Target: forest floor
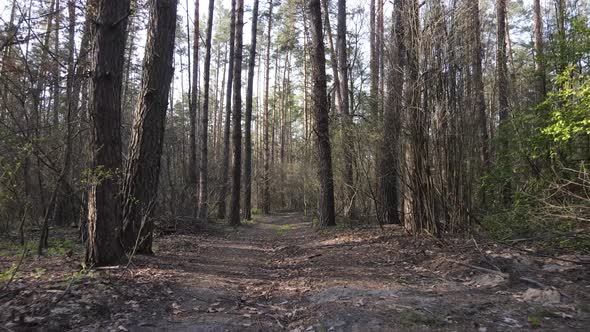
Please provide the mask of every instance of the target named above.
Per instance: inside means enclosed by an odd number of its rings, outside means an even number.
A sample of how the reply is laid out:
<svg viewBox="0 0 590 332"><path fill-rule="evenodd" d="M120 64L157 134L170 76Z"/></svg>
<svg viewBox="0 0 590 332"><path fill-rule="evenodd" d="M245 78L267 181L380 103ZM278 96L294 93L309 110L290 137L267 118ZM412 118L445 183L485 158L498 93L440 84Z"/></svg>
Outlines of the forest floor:
<svg viewBox="0 0 590 332"><path fill-rule="evenodd" d="M339 227L323 231L314 230L303 215L287 213L261 217L236 229L217 223L204 224L199 231L179 231L158 237L155 243L155 256L136 256L128 266L80 272L78 247L70 248L62 243L76 234L53 232L54 237L62 237L42 259L28 258L21 264L12 282L0 289L0 330L12 331L33 330L67 330L157 331L162 330L197 331L409 331L434 330L446 331L559 330L586 330L590 324L590 257L572 254L547 257L522 245L508 246L472 239L448 239L443 242L432 238L407 236L400 227ZM6 271L19 261L19 254L4 244L0 256L0 270ZM1 276L7 280L11 274L6 272Z"/></svg>

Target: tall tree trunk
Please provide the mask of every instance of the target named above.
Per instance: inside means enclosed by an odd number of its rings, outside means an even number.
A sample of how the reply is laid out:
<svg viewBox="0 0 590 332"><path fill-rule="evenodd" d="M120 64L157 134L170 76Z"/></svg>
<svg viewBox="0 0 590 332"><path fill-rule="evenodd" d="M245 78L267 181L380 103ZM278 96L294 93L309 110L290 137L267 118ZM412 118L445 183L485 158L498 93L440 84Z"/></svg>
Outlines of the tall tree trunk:
<svg viewBox="0 0 590 332"><path fill-rule="evenodd" d="M89 115L91 120L91 168L95 176L91 185L88 196L88 237L86 245L86 263L97 266L116 263L123 256L123 249L119 240L119 234L121 226L121 216L118 171L122 165L122 154L120 124L121 120L121 94L125 44L125 34L129 12L129 0L110 1L104 0L94 0L95 17L92 18L95 23L91 25L91 34L94 39L92 45L92 54Z"/></svg>
<svg viewBox="0 0 590 332"><path fill-rule="evenodd" d="M220 91L223 90L219 88L219 82L221 62L221 47L217 46L217 53L215 63L215 85L214 102L214 106L212 124L212 145L213 151L217 151L218 138L217 131L217 123L219 111L221 105L220 99L223 96L220 96Z"/></svg>
<svg viewBox="0 0 590 332"><path fill-rule="evenodd" d="M199 191L200 182L198 169L197 146L197 121L198 103L197 105L199 80L198 79L199 65L198 67L199 51L199 0L195 0L193 42L193 53L192 84L190 84L190 75L189 79L190 96L189 101L190 140L189 147L189 183L187 184L189 188L188 193L194 193L193 197L194 201L189 205L193 206L193 213L196 217L200 205L199 200ZM189 39L189 70L190 72L190 36ZM187 34L189 29L188 12L187 14Z"/></svg>
<svg viewBox="0 0 590 332"><path fill-rule="evenodd" d="M497 87L499 111L499 117L501 122L504 122L508 117L508 96L507 61L506 30L506 0L496 0L497 22L497 44L496 63Z"/></svg>
<svg viewBox="0 0 590 332"><path fill-rule="evenodd" d="M435 211L434 206L435 199L433 189L429 154L429 140L430 114L422 102L422 94L423 82L420 76L420 56L422 32L418 0L407 0L407 6L405 14L406 23L406 46L407 76L405 81L406 87L406 103L409 117L408 122L410 138L409 136L408 162L410 195L409 208L410 214L406 220L406 228L416 232L425 230L439 237L441 231ZM428 69L428 63L423 64Z"/></svg>
<svg viewBox="0 0 590 332"><path fill-rule="evenodd" d="M52 0L49 7L50 13L47 17L44 39L41 45L41 52L38 69L35 74L33 100L32 129L33 146L39 142L41 137L42 118L41 113L43 105L42 100L43 93L46 88L48 74L49 62L50 37L54 29L55 13L57 3L56 0ZM42 165L41 156L36 156L36 172L35 176L37 180L38 190L38 197L39 213L43 215L46 210L42 170Z"/></svg>
<svg viewBox="0 0 590 332"><path fill-rule="evenodd" d="M256 59L257 25L259 0L254 0L254 4L252 14L251 43L250 47L249 58L246 99L245 128L245 148L244 171L244 201L243 214L245 220L251 220L251 215L252 175L252 143L251 132L252 118L253 96L253 88Z"/></svg>
<svg viewBox="0 0 590 332"><path fill-rule="evenodd" d="M142 84L139 101L134 115L133 126L125 177L123 188L123 230L122 239L126 251L147 254L152 254L153 222L151 217L156 204L160 171L160 163L164 138L166 112L171 81L174 71L173 66L174 46L176 27L177 0L150 0L150 13L146 48L143 67Z"/></svg>
<svg viewBox="0 0 590 332"><path fill-rule="evenodd" d="M370 74L370 108L371 114L374 118L378 113L378 103L379 71L379 61L377 48L376 41L376 5L375 0L371 0L370 5Z"/></svg>
<svg viewBox="0 0 590 332"><path fill-rule="evenodd" d="M481 33L481 29L479 5L479 1L469 1L471 8L471 13L473 37L473 45L471 49L472 64L473 68L474 109L474 113L478 119L479 142L480 152L480 159L484 174L489 168L491 163L489 150L487 117L483 76L482 56ZM485 196L483 202L485 205Z"/></svg>
<svg viewBox="0 0 590 332"><path fill-rule="evenodd" d="M269 0L269 10L267 32L266 58L265 77L264 112L264 131L263 135L264 147L264 169L262 202L262 211L265 215L270 213L270 161L271 157L270 140L270 121L269 98L270 67L270 56L272 36L272 22L273 0Z"/></svg>
<svg viewBox="0 0 590 332"><path fill-rule="evenodd" d="M497 41L496 64L496 86L498 97L498 106L500 126L504 126L508 120L509 110L508 87L507 51L506 38L506 4L507 0L496 0L497 26ZM506 179L502 189L502 198L504 205L509 206L512 199L512 194L511 179ZM509 164L506 137L502 139L502 151L500 151L500 157L506 165L504 166L510 168Z"/></svg>
<svg viewBox="0 0 590 332"><path fill-rule="evenodd" d="M206 219L208 214L208 127L209 111L210 77L211 47L213 20L214 8L214 0L209 0L208 16L207 25L206 48L204 68L204 81L203 104L203 108L201 116L201 126L200 133L201 137L200 142L201 148L199 180L199 211L198 216L202 219Z"/></svg>
<svg viewBox="0 0 590 332"><path fill-rule="evenodd" d="M233 149L233 164L232 173L231 196L228 220L229 224L235 226L240 225L240 196L242 156L242 139L241 116L242 114L241 83L243 36L243 0L236 0L236 19L235 24L236 28L235 41L234 75L233 98L233 109L232 113L233 123L233 131L232 135Z"/></svg>
<svg viewBox="0 0 590 332"><path fill-rule="evenodd" d="M557 32L557 37L559 53L558 62L559 65L558 70L561 72L565 70L567 65L566 49L567 45L566 40L566 30L565 26L566 16L566 0L555 0L556 4L556 10Z"/></svg>
<svg viewBox="0 0 590 332"><path fill-rule="evenodd" d="M12 0L10 16L7 26L5 37L0 48L0 52L3 56L0 60L0 76L9 75L12 66L14 65L13 54L14 46L10 45L17 35L18 30L14 22L16 18L17 3L16 0ZM8 84L3 80L0 87L0 98L7 101L9 93ZM8 112L3 107L0 111L0 121L4 122ZM24 207L23 212L24 214Z"/></svg>
<svg viewBox="0 0 590 332"><path fill-rule="evenodd" d="M354 173L353 164L354 160L353 125L353 119L350 111L349 100L348 77L348 64L346 34L346 0L338 0L338 15L337 38L338 60L338 69L340 81L339 92L340 90L340 113L342 117L342 131L344 151L344 169L345 203L344 216L351 218L356 218L356 191L354 181Z"/></svg>
<svg viewBox="0 0 590 332"><path fill-rule="evenodd" d="M54 12L55 18L55 28L53 32L54 37L53 42L54 42L53 51L53 60L54 60L52 65L53 69L52 77L53 81L51 91L52 89L52 106L53 124L54 128L58 126L59 122L60 100L61 100L60 95L59 86L60 88L60 76L59 41L60 35L61 7L60 0L56 0Z"/></svg>
<svg viewBox="0 0 590 332"><path fill-rule="evenodd" d="M384 105L383 113L382 146L379 160L378 175L379 182L378 186L380 195L377 202L379 222L383 224L400 224L399 210L399 201L400 153L401 122L403 93L405 48L404 41L405 36L404 13L404 0L396 0L394 6L394 22L395 26L392 30L392 53L389 59L389 65L387 81L388 90L386 106Z"/></svg>
<svg viewBox="0 0 590 332"><path fill-rule="evenodd" d="M222 79L220 91L220 108L219 112L217 128L218 144L216 151L216 159L219 161L220 156L222 156L222 151L224 143L222 140L222 136L224 120L224 108L225 106L223 102L225 87L226 89L226 79L228 75L226 75L228 67L228 43L224 43L224 54ZM218 174L221 175L221 173Z"/></svg>
<svg viewBox="0 0 590 332"><path fill-rule="evenodd" d="M322 25L320 0L308 0L308 8L310 17L312 42L311 47L312 87L312 100L315 113L315 129L317 138L319 169L320 191L319 199L319 225L322 227L335 225L334 187L332 165L329 126L328 102L327 93L325 65L325 52Z"/></svg>
<svg viewBox="0 0 590 332"><path fill-rule="evenodd" d="M57 195L53 221L61 226L73 222L75 215L75 211L72 203L71 196L75 194L69 190L72 176L72 165L71 161L73 121L76 116L79 96L74 96L76 81L75 44L75 33L76 23L75 0L68 0L68 22L67 70L66 93L67 104L65 122L65 133L63 159L63 178L58 181L59 190Z"/></svg>
<svg viewBox="0 0 590 332"><path fill-rule="evenodd" d="M385 38L384 33L384 0L378 0L377 13L377 34L376 38L377 52L379 75L378 85L379 89L378 98L378 111L381 116L383 112L385 94L384 87L385 80L384 79L384 65L385 61L383 59L385 54L384 49L384 42Z"/></svg>
<svg viewBox="0 0 590 332"><path fill-rule="evenodd" d="M535 55L535 67L537 83L537 90L536 103L540 103L546 96L546 81L545 64L544 53L543 30L543 21L540 0L534 0L533 3L534 45Z"/></svg>
<svg viewBox="0 0 590 332"><path fill-rule="evenodd" d="M341 103L340 76L338 65L338 57L336 53L336 48L334 47L333 40L332 30L329 17L330 18L328 2L330 0L322 0L323 11L324 17L324 25L327 36L328 42L328 47L330 52L331 60L331 65L332 71L334 78L334 88L335 100L338 105L342 104Z"/></svg>
<svg viewBox="0 0 590 332"><path fill-rule="evenodd" d="M227 193L229 177L229 161L230 139L230 133L232 102L232 90L234 75L234 68L235 64L234 59L235 48L236 14L236 0L231 0L230 29L230 37L229 42L230 46L229 51L229 62L226 96L226 106L224 132L224 141L221 172L222 172L221 187L219 198L218 210L217 215L218 219L224 219L226 212Z"/></svg>

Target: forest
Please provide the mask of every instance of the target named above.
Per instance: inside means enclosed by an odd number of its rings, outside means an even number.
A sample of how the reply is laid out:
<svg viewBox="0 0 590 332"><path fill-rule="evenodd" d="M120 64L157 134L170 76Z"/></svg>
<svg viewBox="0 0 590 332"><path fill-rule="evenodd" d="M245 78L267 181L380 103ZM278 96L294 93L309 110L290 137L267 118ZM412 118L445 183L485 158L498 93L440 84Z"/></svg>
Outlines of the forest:
<svg viewBox="0 0 590 332"><path fill-rule="evenodd" d="M0 330L197 331L436 331L585 330L590 320L590 0L0 0Z"/></svg>

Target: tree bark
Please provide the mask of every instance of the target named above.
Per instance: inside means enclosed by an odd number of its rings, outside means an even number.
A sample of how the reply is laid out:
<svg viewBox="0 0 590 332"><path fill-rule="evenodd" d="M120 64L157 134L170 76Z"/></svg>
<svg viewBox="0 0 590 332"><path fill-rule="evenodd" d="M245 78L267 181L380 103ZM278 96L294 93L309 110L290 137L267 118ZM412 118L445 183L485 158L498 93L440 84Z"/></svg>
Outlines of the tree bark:
<svg viewBox="0 0 590 332"><path fill-rule="evenodd" d="M378 114L378 102L379 70L379 61L377 48L376 41L376 7L375 0L371 0L370 5L370 74L370 107L371 115L375 118Z"/></svg>
<svg viewBox="0 0 590 332"><path fill-rule="evenodd" d="M121 96L125 43L125 34L129 12L129 0L110 1L104 0L95 0L94 22L91 26L91 33L93 37L92 52L89 113L91 121L91 168L95 176L88 194L88 236L86 248L86 263L96 266L114 264L123 256L123 249L119 240L119 234L121 226L121 216L118 174L122 164L122 149L120 125L121 121Z"/></svg>
<svg viewBox="0 0 590 332"><path fill-rule="evenodd" d="M405 0L396 0L394 6L394 21L395 26L392 30L392 53L389 60L389 67L387 81L388 91L386 104L383 109L382 143L378 171L379 187L378 212L378 221L383 224L399 224L400 220L398 211L399 207L398 191L399 193L401 120L403 103L403 99L405 46L404 4Z"/></svg>
<svg viewBox="0 0 590 332"><path fill-rule="evenodd" d="M506 0L496 0L497 22L497 46L496 61L497 87L500 122L504 122L508 117L508 90L507 83L508 85L507 72L507 57L506 34Z"/></svg>
<svg viewBox="0 0 590 332"><path fill-rule="evenodd" d="M57 127L59 123L60 101L61 103L60 92L60 75L59 42L60 35L61 7L60 0L56 0L55 5L54 11L55 19L55 25L56 27L53 32L54 37L53 42L54 42L53 51L53 62L52 66L53 71L52 76L52 104L53 126Z"/></svg>
<svg viewBox="0 0 590 332"><path fill-rule="evenodd" d="M338 15L337 38L338 62L338 69L340 81L339 92L340 90L340 112L342 119L342 135L344 150L344 169L345 201L344 215L349 218L353 219L357 217L356 208L356 192L354 180L354 170L353 166L354 160L353 125L353 119L350 111L349 100L348 77L348 64L346 34L346 0L338 0Z"/></svg>
<svg viewBox="0 0 590 332"><path fill-rule="evenodd" d="M189 116L190 123L189 164L189 181L188 186L192 188L187 192L194 193L194 203L190 205L194 206L193 212L195 216L198 214L198 209L200 205L199 197L200 193L200 176L197 168L201 166L198 165L197 150L197 121L198 105L197 101L198 97L198 91L199 81L198 77L199 69L198 61L199 57L199 0L195 0L193 42L193 54L192 84L190 85ZM189 41L189 71L190 69L190 37L188 37ZM187 17L187 31L188 29L188 14Z"/></svg>
<svg viewBox="0 0 590 332"><path fill-rule="evenodd" d="M262 211L265 215L270 213L270 161L271 157L270 152L271 152L270 145L270 122L269 99L270 65L270 56L272 36L272 22L273 0L269 0L269 9L267 33L268 37L266 49L265 88L264 103L264 130L263 137L264 145L264 179L263 177Z"/></svg>
<svg viewBox="0 0 590 332"><path fill-rule="evenodd" d="M533 5L534 42L535 58L535 67L537 83L537 94L536 103L540 103L546 96L546 81L545 64L544 53L543 30L543 21L540 0L534 0Z"/></svg>
<svg viewBox="0 0 590 332"><path fill-rule="evenodd" d="M233 131L232 135L233 149L233 163L232 172L231 195L228 222L231 225L236 226L240 225L240 200L242 155L242 139L241 116L242 114L241 83L243 36L243 0L236 0L236 19L235 24L236 28L235 43L233 99L233 109L232 113L233 123Z"/></svg>
<svg viewBox="0 0 590 332"><path fill-rule="evenodd" d="M122 238L124 247L127 251L148 254L152 254L153 221L151 217L157 200L160 167L165 127L166 112L171 81L174 71L173 66L174 46L176 27L177 0L150 0L150 16L147 34L148 36L143 66L142 86L138 103L134 116L134 120L124 183L123 188L123 231Z"/></svg>
<svg viewBox="0 0 590 332"><path fill-rule="evenodd" d="M67 198L75 194L69 189L72 175L72 165L71 161L72 149L72 139L73 123L76 116L79 96L73 94L76 92L79 94L79 89L75 92L76 78L75 47L75 33L76 23L75 0L68 0L68 34L67 57L66 106L64 149L63 156L63 178L61 175L57 183L59 187L56 198L53 216L53 220L56 224L63 225L73 222L76 213L72 201Z"/></svg>
<svg viewBox="0 0 590 332"><path fill-rule="evenodd" d="M252 15L251 42L249 56L249 65L247 82L246 101L245 126L245 135L244 139L245 143L244 176L244 201L243 214L244 220L251 220L251 215L252 177L252 143L251 132L252 118L253 96L253 88L256 59L257 30L258 10L259 0L254 0Z"/></svg>
<svg viewBox="0 0 590 332"><path fill-rule="evenodd" d="M236 26L236 0L231 0L230 29L230 37L229 42L230 46L229 51L229 60L226 96L226 105L224 132L224 141L221 172L222 172L222 176L217 215L218 219L224 219L226 212L227 193L229 176L230 131L232 108L232 90L234 75L235 42Z"/></svg>
<svg viewBox="0 0 590 332"><path fill-rule="evenodd" d="M322 25L320 0L308 0L308 8L310 17L312 42L311 47L311 68L312 92L311 96L315 113L315 126L314 131L316 132L318 151L320 188L319 203L319 223L320 227L331 226L335 225L334 189L330 141L328 105L325 65L325 51Z"/></svg>
<svg viewBox="0 0 590 332"><path fill-rule="evenodd" d="M489 144L487 116L485 98L485 94L483 78L482 53L481 36L481 28L479 6L479 1L470 1L471 6L472 28L474 37L473 42L474 44L471 49L471 53L473 70L474 108L474 113L478 117L479 133L480 160L483 174L489 169L490 165ZM485 205L485 196L483 202Z"/></svg>
<svg viewBox="0 0 590 332"><path fill-rule="evenodd" d="M506 6L507 0L496 0L497 28L497 41L496 64L496 86L498 97L498 106L500 126L505 125L508 120L509 110L508 87L507 51L506 38ZM512 199L512 194L511 179L506 179L502 189L502 199L505 206L509 206ZM509 161L507 156L508 152L506 137L502 141L502 149L500 157L506 165L504 166L509 167Z"/></svg>
<svg viewBox="0 0 590 332"><path fill-rule="evenodd" d="M198 215L200 219L206 219L208 214L208 127L209 111L210 77L211 49L212 32L214 8L214 0L209 0L208 16L207 25L206 48L204 68L204 81L203 104L203 108L201 116L201 126L200 133L201 137L200 142L201 148L199 180L199 211Z"/></svg>
<svg viewBox="0 0 590 332"><path fill-rule="evenodd" d="M335 100L336 104L341 105L340 74L338 64L338 57L336 53L336 48L334 47L333 40L332 30L330 22L330 16L329 11L328 0L322 0L323 11L324 17L324 22L325 30L327 35L325 36L328 40L328 46L331 58L331 65L332 71L334 78L334 90ZM338 110L341 111L341 109Z"/></svg>

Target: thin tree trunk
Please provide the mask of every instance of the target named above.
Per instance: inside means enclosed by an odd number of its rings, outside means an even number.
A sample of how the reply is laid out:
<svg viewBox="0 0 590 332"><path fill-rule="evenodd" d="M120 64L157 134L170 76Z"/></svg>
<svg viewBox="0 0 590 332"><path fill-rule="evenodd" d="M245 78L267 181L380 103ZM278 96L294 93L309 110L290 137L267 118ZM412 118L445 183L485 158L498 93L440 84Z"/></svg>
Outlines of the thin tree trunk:
<svg viewBox="0 0 590 332"><path fill-rule="evenodd" d="M200 143L201 147L200 166L200 170L199 174L200 178L199 193L199 213L198 215L200 219L206 219L208 214L208 125L209 111L210 77L211 47L213 20L214 8L214 0L209 0L208 16L207 25L206 48L204 68L204 81L203 104L203 108L201 116L201 130L200 134L201 136Z"/></svg>
<svg viewBox="0 0 590 332"><path fill-rule="evenodd" d="M564 71L567 64L567 59L565 53L567 45L566 40L566 31L565 27L566 15L566 0L556 0L556 8L557 34L557 38L559 53L560 54L558 62L560 67L558 68L560 72Z"/></svg>
<svg viewBox="0 0 590 332"><path fill-rule="evenodd" d="M197 151L197 119L198 107L197 103L198 95L198 76L199 68L198 64L199 52L199 0L195 0L193 42L193 54L192 83L191 85L190 73L190 37L188 39L189 73L189 87L190 91L189 106L190 136L189 150L189 183L187 184L190 188L188 192L193 196L193 213L195 216L198 214L200 186L200 181L199 177ZM189 27L188 12L187 13L187 34L190 36ZM188 4L186 10L188 11Z"/></svg>
<svg viewBox="0 0 590 332"><path fill-rule="evenodd" d="M235 41L234 75L233 98L233 113L232 111L233 125L232 141L233 143L233 163L232 174L231 197L228 219L228 223L235 226L240 225L240 198L242 155L242 139L241 116L242 114L241 83L243 36L243 0L236 0L236 19L235 24L236 28Z"/></svg>
<svg viewBox="0 0 590 332"><path fill-rule="evenodd" d="M249 65L247 83L246 102L245 125L245 148L244 171L244 206L243 208L244 220L251 220L251 215L252 177L252 145L251 130L252 118L253 96L253 88L256 59L257 25L259 0L254 0L254 4L252 14L251 42L249 56Z"/></svg>
<svg viewBox="0 0 590 332"><path fill-rule="evenodd" d="M497 41L496 64L496 85L498 96L498 106L500 126L503 126L508 120L509 109L508 90L507 50L506 39L506 4L507 0L496 0L497 24ZM504 205L508 206L512 199L511 179L506 179L502 189L502 198ZM500 151L501 157L504 161L507 165L510 161L505 156L508 152L505 140L502 145L504 151ZM504 166L509 167L509 165Z"/></svg>
<svg viewBox="0 0 590 332"><path fill-rule="evenodd" d="M537 97L536 102L539 103L546 97L546 79L543 34L543 21L540 0L534 0L533 3L534 45L535 55L535 67L537 82Z"/></svg>
<svg viewBox="0 0 590 332"><path fill-rule="evenodd" d="M66 183L58 183L59 189L56 200L55 210L53 214L53 221L61 226L73 222L75 215L75 211L72 202L68 197L75 194L69 189L72 175L72 165L71 161L73 121L76 116L79 96L73 94L76 92L79 94L79 87L75 92L76 78L76 64L74 60L75 54L75 33L76 23L75 0L68 0L68 45L66 94L67 104L65 121L66 129L64 142L63 165L63 179L60 175L60 181Z"/></svg>
<svg viewBox="0 0 590 332"><path fill-rule="evenodd" d="M317 138L319 169L320 190L319 203L319 225L322 227L335 225L334 185L333 180L329 125L328 105L325 66L325 53L321 14L320 0L308 0L308 7L311 25L312 49L311 55L312 79L312 99L315 112L315 130Z"/></svg>
<svg viewBox="0 0 590 332"><path fill-rule="evenodd" d="M375 117L379 114L378 109L378 103L379 71L379 61L377 48L376 41L376 7L375 0L371 0L370 5L370 74L370 108L371 114Z"/></svg>
<svg viewBox="0 0 590 332"><path fill-rule="evenodd" d="M483 77L482 59L481 28L479 6L479 1L470 1L472 22L472 28L474 37L473 40L474 45L471 48L473 72L473 78L474 100L475 113L478 118L479 132L480 158L483 175L489 169L490 165L489 141L485 95ZM485 205L486 201L485 197L482 197L483 204Z"/></svg>
<svg viewBox="0 0 590 332"><path fill-rule="evenodd" d="M41 49L41 53L39 63L39 67L35 74L35 90L33 96L33 102L32 129L34 142L39 142L41 133L42 121L41 115L42 107L42 100L43 92L46 88L48 72L49 62L48 58L50 45L49 46L51 33L54 29L55 10L57 4L56 0L52 0L49 7L51 14L47 16L45 33L42 45L40 45ZM44 192L41 157L37 155L36 160L36 174L38 189L38 203L40 207L39 210L41 214L45 215L46 209Z"/></svg>
<svg viewBox="0 0 590 332"><path fill-rule="evenodd" d="M339 106L341 103L341 94L340 85L341 87L340 78L340 73L338 67L338 57L336 54L336 50L333 43L333 39L332 30L329 18L329 13L328 0L322 0L324 19L324 24L327 35L329 51L330 51L332 72L334 77L334 90L336 102Z"/></svg>
<svg viewBox="0 0 590 332"><path fill-rule="evenodd" d="M53 75L52 90L52 105L53 123L54 129L59 123L60 99L60 93L59 89L60 85L60 72L59 45L61 13L61 9L60 0L56 0L55 5L54 13L55 17L55 25L56 27L53 32L54 36L53 59L54 60L53 67Z"/></svg>
<svg viewBox="0 0 590 332"><path fill-rule="evenodd" d="M217 215L218 219L224 219L226 212L227 193L229 177L229 161L230 139L230 132L232 103L232 91L234 76L235 54L236 14L236 0L231 0L230 29L230 36L229 63L226 96L226 105L224 133L224 142L221 172L222 172L221 187Z"/></svg>
<svg viewBox="0 0 590 332"><path fill-rule="evenodd" d="M262 209L263 214L270 214L270 160L271 159L270 138L269 134L270 130L269 92L270 72L270 55L272 36L272 20L273 0L269 0L269 11L267 33L268 38L266 48L266 53L265 84L264 107L264 156L264 167Z"/></svg>
<svg viewBox="0 0 590 332"><path fill-rule="evenodd" d="M356 191L354 181L354 174L353 163L354 159L353 128L353 121L350 110L349 101L348 76L348 64L346 34L346 0L338 0L338 17L337 38L338 60L338 69L340 81L339 92L340 90L340 113L342 117L342 135L344 150L344 174L345 196L345 202L344 215L349 218L353 219L357 217L356 208Z"/></svg>
<svg viewBox="0 0 590 332"><path fill-rule="evenodd" d="M383 59L385 54L384 51L384 7L384 0L378 0L377 13L377 34L376 38L377 52L379 75L378 85L379 89L378 98L378 110L380 115L382 115L383 111L385 94L384 87L385 80L383 79L384 75L384 65L385 61Z"/></svg>

